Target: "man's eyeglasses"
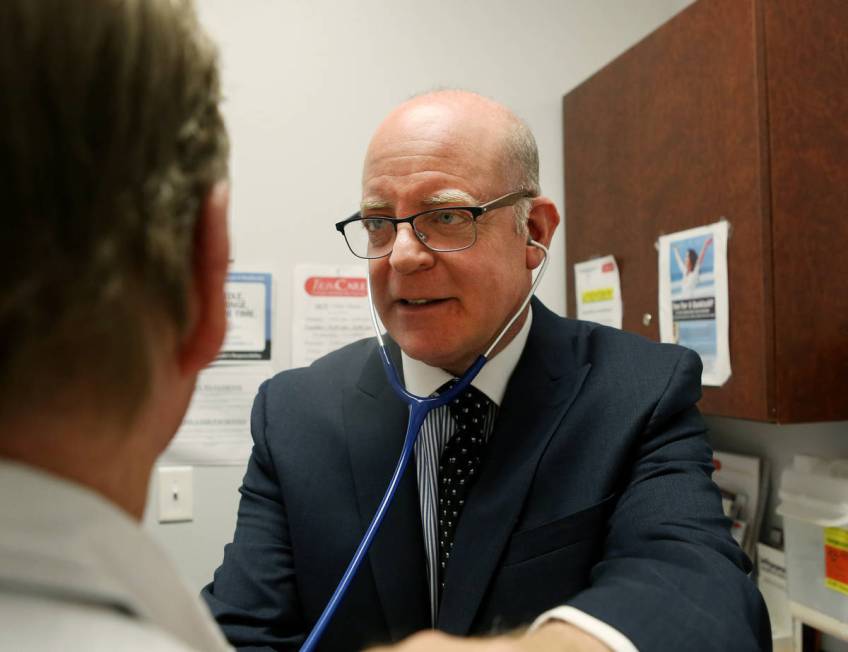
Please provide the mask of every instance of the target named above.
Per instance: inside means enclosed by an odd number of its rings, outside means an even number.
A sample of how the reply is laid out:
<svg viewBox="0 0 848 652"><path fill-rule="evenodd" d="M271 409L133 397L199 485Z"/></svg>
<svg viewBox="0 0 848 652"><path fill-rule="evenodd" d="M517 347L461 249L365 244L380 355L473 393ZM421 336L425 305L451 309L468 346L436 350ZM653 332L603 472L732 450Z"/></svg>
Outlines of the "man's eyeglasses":
<svg viewBox="0 0 848 652"><path fill-rule="evenodd" d="M455 206L431 209L403 218L374 215L363 216L358 212L334 226L342 233L350 250L355 256L365 259L378 259L389 255L392 251L396 238L398 225L406 223L410 224L415 235L427 248L437 252L447 252L464 250L475 244L477 236L477 220L486 213L494 209L512 206L521 199L534 196L529 192L524 190L512 192L479 206Z"/></svg>

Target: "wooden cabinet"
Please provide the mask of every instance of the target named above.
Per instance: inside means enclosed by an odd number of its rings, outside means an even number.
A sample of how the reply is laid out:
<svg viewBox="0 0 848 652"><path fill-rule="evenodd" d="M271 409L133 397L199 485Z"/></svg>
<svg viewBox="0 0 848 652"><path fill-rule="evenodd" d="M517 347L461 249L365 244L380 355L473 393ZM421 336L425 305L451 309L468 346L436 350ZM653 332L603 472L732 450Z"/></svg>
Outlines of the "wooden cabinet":
<svg viewBox="0 0 848 652"><path fill-rule="evenodd" d="M795 422L848 419L848 2L837 0L699 0L564 97L566 251L569 268L569 314L575 315L572 264L600 255L614 254L620 266L625 328L658 340L656 239L659 235L727 219L731 226L728 248L732 377L722 388L705 387L701 407L705 413L768 421ZM655 316L648 326L642 322L646 313Z"/></svg>

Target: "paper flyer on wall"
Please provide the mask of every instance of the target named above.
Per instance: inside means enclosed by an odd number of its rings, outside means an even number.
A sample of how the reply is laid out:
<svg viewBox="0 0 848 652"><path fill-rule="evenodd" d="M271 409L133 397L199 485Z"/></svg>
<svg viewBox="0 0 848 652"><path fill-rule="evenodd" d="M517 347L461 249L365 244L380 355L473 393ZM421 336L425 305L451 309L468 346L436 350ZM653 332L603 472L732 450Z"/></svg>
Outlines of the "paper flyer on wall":
<svg viewBox="0 0 848 652"><path fill-rule="evenodd" d="M175 437L160 459L160 464L221 465L238 465L247 463L252 445L250 430L250 417L252 405L259 385L273 374L270 363L256 363L236 366L230 365L218 365L205 369L199 376L194 393L185 418Z"/></svg>
<svg viewBox="0 0 848 652"><path fill-rule="evenodd" d="M292 342L292 367L307 366L320 357L356 340L373 336L373 332L367 298L367 265L337 265L297 264L294 270Z"/></svg>
<svg viewBox="0 0 848 652"><path fill-rule="evenodd" d="M676 343L694 350L699 354L703 363L702 384L720 386L732 375L729 348L729 315L727 255L728 222L721 221L713 224L659 237L659 308L661 341Z"/></svg>
<svg viewBox="0 0 848 652"><path fill-rule="evenodd" d="M225 287L227 306L227 331L225 340L217 359L221 361L236 361L240 362L267 361L271 360L272 328L271 273L230 272Z"/></svg>
<svg viewBox="0 0 848 652"><path fill-rule="evenodd" d="M622 318L623 314L619 270L614 257L610 255L574 264L576 302L578 319L590 321L618 328L622 328Z"/></svg>

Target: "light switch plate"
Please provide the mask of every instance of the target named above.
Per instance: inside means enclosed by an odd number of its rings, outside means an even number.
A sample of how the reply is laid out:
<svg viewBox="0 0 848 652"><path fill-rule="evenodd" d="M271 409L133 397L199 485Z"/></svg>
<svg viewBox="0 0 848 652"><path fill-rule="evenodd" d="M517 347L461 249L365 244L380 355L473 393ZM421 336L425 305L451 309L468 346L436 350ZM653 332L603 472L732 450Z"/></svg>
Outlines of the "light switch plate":
<svg viewBox="0 0 848 652"><path fill-rule="evenodd" d="M193 520L193 469L189 466L158 467L158 519L160 523L189 521Z"/></svg>

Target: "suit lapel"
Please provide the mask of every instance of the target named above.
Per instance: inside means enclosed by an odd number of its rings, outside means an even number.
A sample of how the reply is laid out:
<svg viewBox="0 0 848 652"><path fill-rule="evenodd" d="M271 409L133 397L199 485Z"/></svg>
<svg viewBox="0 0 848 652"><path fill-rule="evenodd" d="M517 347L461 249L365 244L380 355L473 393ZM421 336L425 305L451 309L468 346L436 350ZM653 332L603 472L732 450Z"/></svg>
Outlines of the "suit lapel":
<svg viewBox="0 0 848 652"><path fill-rule="evenodd" d="M458 635L467 634L504 549L519 517L541 456L577 394L591 365L579 366L574 358L572 336L566 332L565 323L534 300L533 324L524 352L510 380L489 445L481 475L470 493L458 525L453 552L446 573L446 587L443 595L437 623L439 629Z"/></svg>
<svg viewBox="0 0 848 652"><path fill-rule="evenodd" d="M424 550L414 460L411 460L399 485L395 498L369 551L368 558L391 638L396 640L414 631L430 626L429 596L426 577L426 554ZM400 453L407 422L408 408L394 393L386 381L376 347L366 363L358 385L348 391L345 402L345 423L359 509L362 535L367 528L384 494ZM394 360L398 350L390 344Z"/></svg>

